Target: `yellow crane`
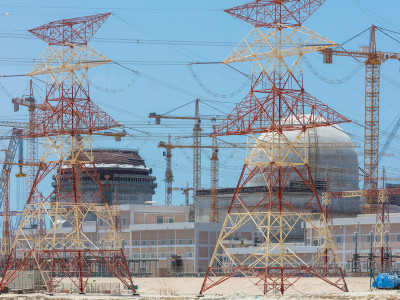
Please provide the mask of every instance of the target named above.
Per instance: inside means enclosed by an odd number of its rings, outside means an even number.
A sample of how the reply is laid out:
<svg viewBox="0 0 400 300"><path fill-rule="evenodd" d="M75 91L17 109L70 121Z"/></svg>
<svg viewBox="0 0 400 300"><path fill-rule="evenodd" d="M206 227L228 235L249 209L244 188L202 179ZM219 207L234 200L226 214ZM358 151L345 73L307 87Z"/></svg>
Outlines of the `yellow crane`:
<svg viewBox="0 0 400 300"><path fill-rule="evenodd" d="M172 188L172 190L181 191L183 192L181 193L185 195L185 206L189 206L190 205L189 202L189 192L194 189L191 186L189 189L189 184L187 181L185 188L181 188L175 187L177 188Z"/></svg>
<svg viewBox="0 0 400 300"><path fill-rule="evenodd" d="M322 50L323 58L323 62L329 64L333 63L333 55L365 59L365 119L364 142L364 190L377 189L378 185L379 153L379 118L380 86L380 68L382 63L388 60L400 60L400 53L386 52L377 51L376 34L377 27L373 24L370 29L370 37L369 46L361 47L359 51L343 51L330 48ZM372 213L376 212L376 206L378 199L376 196L365 196L363 206L363 213Z"/></svg>
<svg viewBox="0 0 400 300"><path fill-rule="evenodd" d="M202 149L211 149L212 153L210 161L211 162L210 187L210 210L209 221L212 223L218 223L218 199L219 177L219 159L218 157L219 149L223 148L227 149L236 148L248 149L249 144L245 143L230 143L219 140L215 137L212 138L212 145L185 145L173 144L171 141L170 135L167 143L162 141L158 144L158 148L165 148L164 156L166 157L166 170L165 174L166 189L166 193L171 193L165 197L172 200L172 181L169 181L173 178L172 165L172 149L178 148L179 149ZM351 148L359 146L355 143L320 143L309 143L307 144L309 148ZM193 201L193 215L195 212L195 201Z"/></svg>
<svg viewBox="0 0 400 300"><path fill-rule="evenodd" d="M196 191L201 189L201 131L202 133L201 124L201 120L208 120L214 122L218 120L224 120L226 116L220 115L200 115L199 108L199 104L200 100L196 98L195 103L195 112L193 116L180 116L165 114L160 115L155 113L150 113L149 118L155 119L155 124L161 124L161 119L186 120L194 120L193 137L193 199L196 195ZM166 196L166 205L172 205L170 191ZM168 162L168 153L170 153L170 149L166 147L166 158ZM172 187L172 181L166 181L166 186Z"/></svg>

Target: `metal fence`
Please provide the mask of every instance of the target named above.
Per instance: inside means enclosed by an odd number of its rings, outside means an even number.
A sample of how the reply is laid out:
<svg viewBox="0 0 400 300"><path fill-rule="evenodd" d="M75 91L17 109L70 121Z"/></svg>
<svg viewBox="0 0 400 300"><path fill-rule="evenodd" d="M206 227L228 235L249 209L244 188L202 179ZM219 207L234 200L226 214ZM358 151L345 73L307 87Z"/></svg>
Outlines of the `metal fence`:
<svg viewBox="0 0 400 300"><path fill-rule="evenodd" d="M121 288L121 287L120 283L98 283L92 282L94 283L87 283L85 290L85 293L92 294L120 294L124 291ZM72 283L67 283L59 283L55 290L56 293L78 293L81 291Z"/></svg>

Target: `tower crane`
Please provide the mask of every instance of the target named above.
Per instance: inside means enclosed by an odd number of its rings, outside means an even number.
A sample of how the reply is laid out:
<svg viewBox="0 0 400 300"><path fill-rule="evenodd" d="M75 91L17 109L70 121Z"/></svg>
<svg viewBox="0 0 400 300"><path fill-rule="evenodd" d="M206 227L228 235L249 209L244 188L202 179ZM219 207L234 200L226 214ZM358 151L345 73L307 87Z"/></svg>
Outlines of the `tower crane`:
<svg viewBox="0 0 400 300"><path fill-rule="evenodd" d="M172 167L171 163L172 155L171 147L166 146L165 149L166 151L163 153L165 157L166 161L165 180L164 178L165 184L165 205L171 206L172 204L172 186L173 178ZM170 138L169 134L167 146L171 144Z"/></svg>
<svg viewBox="0 0 400 300"><path fill-rule="evenodd" d="M29 114L29 121L26 127L29 133L29 137L27 139L27 157L26 162L30 164L34 164L38 162L38 149L37 138L33 137L32 134L35 127L34 125L35 119L35 112L38 105L35 100L33 93L33 89L32 78L29 83L29 95L25 97L12 99L12 103L14 104L14 111L19 111L19 105L27 106ZM27 178L26 182L27 188L27 194L26 196L28 200L34 181L37 171L37 167L33 165L29 165L27 168ZM32 196L32 202L38 200L38 196L35 192Z"/></svg>
<svg viewBox="0 0 400 300"><path fill-rule="evenodd" d="M199 108L199 104L200 100L196 98L195 103L195 112L194 116L176 116L164 114L163 115L159 115L155 113L150 113L148 118L154 118L156 124L161 124L161 119L187 120L194 120L193 137L193 199L196 195L196 191L201 189L201 132L202 130L200 125L202 120L209 120L211 121L224 120L226 116L220 115L200 115ZM172 200L167 196L167 197L168 201ZM168 147L166 151L168 155Z"/></svg>
<svg viewBox="0 0 400 300"><path fill-rule="evenodd" d="M185 195L185 206L189 206L190 205L189 202L189 192L194 189L191 186L189 189L189 184L188 181L185 188L172 188L172 190L181 191L183 192L181 193Z"/></svg>
<svg viewBox="0 0 400 300"><path fill-rule="evenodd" d="M180 145L171 143L171 138L170 135L167 143L162 141L158 144L158 148L165 148L164 156L166 157L166 170L165 174L166 192L170 194L166 195L166 199L172 199L172 181L173 177L172 166L172 149L178 148L179 149L212 149L212 155L210 160L211 164L210 168L211 172L210 176L211 180L210 185L210 222L218 222L218 198L219 176L219 159L218 157L219 149L234 148L242 148L246 149L250 146L246 143L229 143L221 140L217 141L217 137L213 137L212 141L212 145ZM309 143L307 147L314 148L353 148L358 144L345 142L341 143L320 143ZM193 210L195 213L194 202L193 202Z"/></svg>
<svg viewBox="0 0 400 300"><path fill-rule="evenodd" d="M197 149L199 153L203 149L212 149L211 164L211 176L210 193L211 197L210 208L210 217L211 214L215 215L217 212L217 206L218 184L219 176L218 151L219 153L218 147L223 148L247 148L247 144L239 143L223 143L219 146L216 141L216 137L213 137L213 145L183 145L171 144L170 135L167 143L161 141L158 146L160 148L165 148L164 156L166 157L166 169L165 173L166 191L166 199L171 199L172 203L172 189L172 180L173 180L172 163L171 159L172 157L172 149L176 148L181 149ZM186 195L186 205L190 205L189 204L188 194L183 193ZM193 199L195 199L195 187L191 188L193 191ZM194 215L195 208L194 207L194 200L192 210ZM214 207L213 213L211 212Z"/></svg>
<svg viewBox="0 0 400 300"><path fill-rule="evenodd" d="M382 63L390 59L400 60L400 53L386 52L377 51L376 34L376 26L372 25L370 31L370 39L368 47L361 47L360 51L342 51L334 49L327 49L320 51L323 55L323 62L331 64L333 61L333 55L344 56L350 56L354 58L362 58L366 59L364 63L366 71L365 74L365 120L364 143L364 176L365 174L364 186L364 190L377 189L378 185L379 151L379 113L380 91L380 68ZM375 213L377 210L377 204L378 198L374 196L367 196L364 200L363 209L363 213Z"/></svg>
<svg viewBox="0 0 400 300"><path fill-rule="evenodd" d="M1 257L6 258L10 254L11 248L11 233L10 214L11 216L10 207L10 175L16 152L19 145L20 149L22 146L21 141L23 141L18 139L22 134L22 129L13 128L12 135L9 144L8 149L6 150L2 173L0 180L0 207L2 204L3 210L2 234L1 247ZM18 177L22 177L22 173L20 168L20 174L17 174Z"/></svg>
<svg viewBox="0 0 400 300"><path fill-rule="evenodd" d="M219 153L218 145L218 141L215 135L212 138L212 155L210 161L211 161L211 165L210 188L210 202L209 223L218 223L218 216L219 218L218 209L218 198L219 176L219 164L218 151ZM215 125L214 130L215 132Z"/></svg>

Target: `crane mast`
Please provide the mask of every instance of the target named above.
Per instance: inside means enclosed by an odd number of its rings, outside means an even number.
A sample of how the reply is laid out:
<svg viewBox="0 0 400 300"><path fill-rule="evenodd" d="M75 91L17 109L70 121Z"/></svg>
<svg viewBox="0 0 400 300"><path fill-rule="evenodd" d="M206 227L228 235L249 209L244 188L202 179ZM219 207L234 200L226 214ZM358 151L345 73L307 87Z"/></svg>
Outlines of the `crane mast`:
<svg viewBox="0 0 400 300"><path fill-rule="evenodd" d="M364 146L364 172L365 176L364 181L364 189L376 189L378 186L378 180L379 138L379 111L380 89L380 72L381 60L376 57L376 49L375 26L372 24L369 51L369 56L365 64L366 68L365 81L365 123ZM371 213L376 210L377 201L376 197L368 196L363 206L363 211Z"/></svg>
<svg viewBox="0 0 400 300"><path fill-rule="evenodd" d="M11 231L10 214L11 216L10 207L10 177L11 171L15 156L18 146L22 147L19 142L19 138L22 134L22 130L13 127L12 134L8 148L6 151L5 156L0 183L0 200L3 207L3 216L1 248L1 258L7 258L11 251Z"/></svg>
<svg viewBox="0 0 400 300"><path fill-rule="evenodd" d="M173 181L172 162L172 154L171 147L167 146L166 145L164 155L166 160L165 180L164 178L165 184L165 205L171 206L172 204L172 185ZM171 143L170 134L168 138L168 143L167 145L171 145Z"/></svg>
<svg viewBox="0 0 400 300"><path fill-rule="evenodd" d="M202 130L200 126L201 121L199 115L199 99L196 99L195 104L195 122L193 132L193 146L194 144L193 153L193 199L195 199L198 190L201 189L201 136L201 132ZM194 200L193 203L195 202Z"/></svg>
<svg viewBox="0 0 400 300"><path fill-rule="evenodd" d="M20 105L24 106L28 108L29 116L29 121L26 128L28 134L27 141L27 151L26 166L27 170L26 181L27 192L26 199L30 198L31 191L32 193L31 200L29 200L33 203L38 203L40 200L40 194L36 190L32 191L33 186L38 169L38 147L37 138L33 136L35 126L36 118L35 119L37 109L42 110L46 110L45 106L36 103L36 101L33 95L33 83L31 78L29 85L29 94L25 97L17 98L13 98L12 102L14 105L14 110L15 112L19 111L19 107ZM45 234L45 220L42 218L38 219L32 218L31 223L31 227L36 229L39 237Z"/></svg>
<svg viewBox="0 0 400 300"><path fill-rule="evenodd" d="M155 113L150 113L148 118L154 118L156 124L161 124L161 119L188 120L194 120L193 135L193 146L191 147L193 150L193 206L194 204L197 190L201 189L201 134L202 130L201 125L201 120L207 120L211 121L222 120L226 117L225 116L217 115L200 115L199 104L201 100L197 99L195 101L195 114L191 116L159 115ZM172 182L173 180L171 167L168 166L172 156L171 151L173 147L169 147L170 143L167 144L163 143L163 147L166 149L165 154L167 166L166 169L165 178L166 190L165 194L166 200L166 205L171 205L172 201Z"/></svg>
<svg viewBox="0 0 400 300"><path fill-rule="evenodd" d="M38 147L37 138L32 137L34 129L35 115L35 108L36 108L35 104L36 102L33 96L32 79L30 81L30 91L29 96L24 100L28 103L29 119L28 127L29 131L29 136L27 140L27 157L26 162L30 164L36 164L38 161ZM34 182L37 171L38 166L28 165L27 168L27 178L26 182L27 188L27 199L28 199ZM32 201L37 201L38 195L35 193L32 197Z"/></svg>
<svg viewBox="0 0 400 300"><path fill-rule="evenodd" d="M219 175L219 170L218 145L217 140L214 135L212 138L212 155L210 160L211 162L211 173L210 180L211 178L210 187L210 204L209 223L218 223L218 197Z"/></svg>

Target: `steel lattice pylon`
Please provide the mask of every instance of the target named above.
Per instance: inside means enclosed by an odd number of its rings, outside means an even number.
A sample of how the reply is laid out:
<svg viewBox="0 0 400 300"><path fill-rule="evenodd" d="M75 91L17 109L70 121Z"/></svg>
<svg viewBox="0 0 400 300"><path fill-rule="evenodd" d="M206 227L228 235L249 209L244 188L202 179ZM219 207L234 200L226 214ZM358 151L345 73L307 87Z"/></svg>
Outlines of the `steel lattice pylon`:
<svg viewBox="0 0 400 300"><path fill-rule="evenodd" d="M308 163L307 147L308 143L307 133L317 127L349 122L346 118L305 92L303 87L302 56L307 53L327 49L336 45L327 39L303 27L302 23L325 1L309 0L259 0L227 10L228 13L255 26L251 32L227 58L223 63L230 63L248 61L253 62L252 86L249 93L214 131L214 135L248 135L248 148L244 166L226 217L203 283L200 294L232 277L246 276L265 293L276 291L283 293L297 281L306 274L318 277L344 291L348 290L338 258L336 254L325 214L326 210L319 198ZM317 252L311 257L299 255L287 241L295 225L301 223L306 224L318 233L321 237ZM246 228L260 237L260 241L256 246L239 250L226 246L240 234L240 228ZM289 199L285 199L285 193L292 180L302 183L303 190L311 197L299 208L294 207ZM256 177L262 180L270 191L254 200L242 199L241 192ZM294 137L288 139L284 134L292 130Z"/></svg>
<svg viewBox="0 0 400 300"><path fill-rule="evenodd" d="M91 139L92 133L115 127L121 126L90 100L89 93L88 68L110 62L107 58L86 44L108 17L108 13L93 16L56 21L31 30L32 33L47 43L48 47L31 71L29 75L47 74L46 99L35 112L29 125L24 132L27 137L43 139L43 147L41 160L13 245L12 252L9 258L0 283L1 291L26 270L33 267L40 271L49 293L53 293L57 285L63 278L68 278L83 294L89 278L96 268L104 268L118 278L135 293L135 289L116 229L114 211L108 205L93 161ZM100 232L97 242L92 241L85 232L83 225L87 216L94 217L108 226L104 232ZM37 198L39 184L52 172L54 177L55 188L49 195ZM42 220L51 225L42 235L29 226L35 220ZM94 186L92 192L83 192L82 187L83 181ZM70 226L61 226L68 222Z"/></svg>

